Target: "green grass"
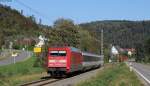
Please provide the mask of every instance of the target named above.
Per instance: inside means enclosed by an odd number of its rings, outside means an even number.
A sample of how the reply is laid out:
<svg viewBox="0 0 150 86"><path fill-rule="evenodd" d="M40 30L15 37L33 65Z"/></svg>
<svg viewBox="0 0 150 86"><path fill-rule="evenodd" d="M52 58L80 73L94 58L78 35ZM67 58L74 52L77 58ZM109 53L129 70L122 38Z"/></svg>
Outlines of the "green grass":
<svg viewBox="0 0 150 86"><path fill-rule="evenodd" d="M13 86L21 83L25 81L30 81L27 79L35 79L36 76L37 77L41 77L37 75L40 74L42 74L44 71L45 70L41 67L35 67L33 66L36 59L36 57L32 57L27 60L23 62L17 62L19 63L4 66L0 66L0 86ZM35 77L31 77L31 76L35 76ZM27 76L29 77L26 77ZM23 78L25 79L22 79Z"/></svg>
<svg viewBox="0 0 150 86"><path fill-rule="evenodd" d="M94 77L86 81L80 83L76 86L144 86L138 79L136 75L135 76L134 72L130 72L128 67L123 63L119 64L112 64L114 65L110 64L105 66L103 70L99 71L99 72L96 77Z"/></svg>

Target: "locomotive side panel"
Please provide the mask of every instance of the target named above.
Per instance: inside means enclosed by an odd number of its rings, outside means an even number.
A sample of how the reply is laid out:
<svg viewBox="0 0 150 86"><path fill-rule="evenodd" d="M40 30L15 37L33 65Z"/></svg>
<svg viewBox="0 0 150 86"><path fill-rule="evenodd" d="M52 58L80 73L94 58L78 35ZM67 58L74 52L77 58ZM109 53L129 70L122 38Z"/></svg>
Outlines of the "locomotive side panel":
<svg viewBox="0 0 150 86"><path fill-rule="evenodd" d="M71 72L80 71L82 70L82 60L83 62L82 58L82 54L79 52L72 51L71 54L70 59L71 57L71 66L70 64L71 67L70 68Z"/></svg>

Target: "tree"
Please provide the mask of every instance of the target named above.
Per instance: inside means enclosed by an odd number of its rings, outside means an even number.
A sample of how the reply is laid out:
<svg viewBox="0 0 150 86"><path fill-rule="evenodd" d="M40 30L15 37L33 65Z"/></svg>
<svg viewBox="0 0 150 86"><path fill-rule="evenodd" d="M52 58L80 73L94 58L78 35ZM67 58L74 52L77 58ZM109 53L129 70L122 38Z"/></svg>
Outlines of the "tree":
<svg viewBox="0 0 150 86"><path fill-rule="evenodd" d="M49 35L50 33L49 40L50 38L50 43L53 44L67 44L74 47L78 47L80 42L79 43L80 38L77 25L74 24L73 21L72 21L68 19L59 19L55 21L54 24L53 28L50 32Z"/></svg>
<svg viewBox="0 0 150 86"><path fill-rule="evenodd" d="M4 36L2 32L0 30L0 50L1 48L4 43Z"/></svg>
<svg viewBox="0 0 150 86"><path fill-rule="evenodd" d="M145 53L145 60L144 58L145 62L150 62L150 37L149 39L145 41L145 47L144 45Z"/></svg>
<svg viewBox="0 0 150 86"><path fill-rule="evenodd" d="M57 44L67 44L71 46L76 47L82 50L82 51L86 51L96 53L100 53L100 41L90 34L89 31L83 29L79 26L74 24L72 20L68 19L64 19L63 18L59 19L55 21L53 26L47 34L47 37L48 35L50 45Z"/></svg>
<svg viewBox="0 0 150 86"><path fill-rule="evenodd" d="M82 51L86 51L94 53L100 53L100 41L95 38L96 37L91 36L89 32L85 30L84 31L81 27L79 32L80 34L81 39L80 37L80 49L82 49Z"/></svg>
<svg viewBox="0 0 150 86"><path fill-rule="evenodd" d="M135 46L136 53L135 56L135 60L138 62L144 61L145 57L144 50L144 45L140 43L135 44L136 48Z"/></svg>
<svg viewBox="0 0 150 86"><path fill-rule="evenodd" d="M149 39L145 41L145 47L144 45L145 48L146 54L150 54L150 37Z"/></svg>
<svg viewBox="0 0 150 86"><path fill-rule="evenodd" d="M71 28L69 29L74 28L75 28L74 22L70 19L69 19L59 18L61 19L57 19L54 23L53 27L56 28L61 28L62 29L63 28L67 29Z"/></svg>

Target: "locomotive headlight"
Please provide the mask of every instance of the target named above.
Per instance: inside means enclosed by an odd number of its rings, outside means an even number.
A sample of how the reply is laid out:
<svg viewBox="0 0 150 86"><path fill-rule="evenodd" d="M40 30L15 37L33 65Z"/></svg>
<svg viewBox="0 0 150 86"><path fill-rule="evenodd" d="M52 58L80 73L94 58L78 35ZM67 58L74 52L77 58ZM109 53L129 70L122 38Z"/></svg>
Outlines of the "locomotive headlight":
<svg viewBox="0 0 150 86"><path fill-rule="evenodd" d="M57 62L54 60L49 60L50 63Z"/></svg>
<svg viewBox="0 0 150 86"><path fill-rule="evenodd" d="M67 61L65 60L59 60L59 62L65 63Z"/></svg>

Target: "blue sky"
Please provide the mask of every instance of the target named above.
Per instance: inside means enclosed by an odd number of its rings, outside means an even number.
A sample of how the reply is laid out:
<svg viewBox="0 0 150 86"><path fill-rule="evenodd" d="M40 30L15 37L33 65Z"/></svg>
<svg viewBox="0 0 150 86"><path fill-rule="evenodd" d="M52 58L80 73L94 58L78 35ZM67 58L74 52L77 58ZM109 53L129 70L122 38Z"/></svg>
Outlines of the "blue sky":
<svg viewBox="0 0 150 86"><path fill-rule="evenodd" d="M10 0L0 0L0 3L8 5L18 10L24 10L24 15L28 16L31 15L36 15L34 16L38 19L41 18L43 24L52 25L55 20L59 18L68 18L74 20L75 23L81 23L99 20L150 20L150 0L13 0L9 2L8 1ZM17 2L18 1L26 5L26 6L23 5ZM33 9L37 11L35 13L33 10ZM28 8L30 7L31 9ZM38 10L38 14L37 12Z"/></svg>

